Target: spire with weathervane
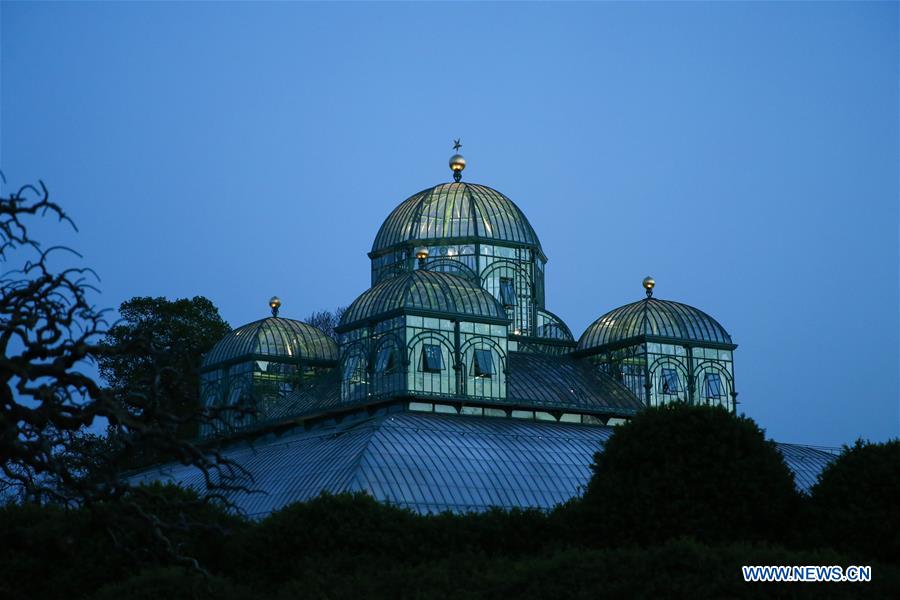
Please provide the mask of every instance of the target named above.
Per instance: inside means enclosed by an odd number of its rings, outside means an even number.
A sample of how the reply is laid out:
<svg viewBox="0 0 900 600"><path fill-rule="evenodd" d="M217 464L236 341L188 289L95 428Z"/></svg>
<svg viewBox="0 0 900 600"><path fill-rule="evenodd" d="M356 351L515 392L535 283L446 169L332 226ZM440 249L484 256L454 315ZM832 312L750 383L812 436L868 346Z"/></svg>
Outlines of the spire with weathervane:
<svg viewBox="0 0 900 600"><path fill-rule="evenodd" d="M453 173L454 181L458 183L461 179L461 174L466 166L466 159L460 154L458 152L462 145L458 137L454 142L453 148L457 153L450 158L449 165Z"/></svg>

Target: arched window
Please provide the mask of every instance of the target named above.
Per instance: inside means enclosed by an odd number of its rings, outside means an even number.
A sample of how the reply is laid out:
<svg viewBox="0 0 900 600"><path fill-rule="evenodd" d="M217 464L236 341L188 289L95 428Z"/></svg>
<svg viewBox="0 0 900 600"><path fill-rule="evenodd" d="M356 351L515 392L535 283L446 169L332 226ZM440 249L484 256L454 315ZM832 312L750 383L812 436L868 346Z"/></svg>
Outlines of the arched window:
<svg viewBox="0 0 900 600"><path fill-rule="evenodd" d="M532 321L532 299L533 291L532 278L527 269L513 259L496 258L481 273L481 286L497 299L506 309L507 315L513 322L512 333L519 335L534 335L534 325Z"/></svg>
<svg viewBox="0 0 900 600"><path fill-rule="evenodd" d="M342 360L342 401L353 401L363 399L367 397L368 375L367 371L368 367L368 362L362 348L356 347L349 350Z"/></svg>
<svg viewBox="0 0 900 600"><path fill-rule="evenodd" d="M650 405L655 406L677 401L687 401L689 397L689 377L683 360L679 356L665 355L657 358L649 367L652 384L650 399Z"/></svg>
<svg viewBox="0 0 900 600"><path fill-rule="evenodd" d="M499 399L505 397L505 376L504 367L506 358L504 350L495 337L479 336L471 336L460 348L461 364L460 374L465 386L463 393L470 397L475 397Z"/></svg>
<svg viewBox="0 0 900 600"><path fill-rule="evenodd" d="M408 359L410 367L408 372L409 390L418 393L442 395L452 395L456 393L457 384L455 370L453 369L455 358L453 344L443 332L429 331L423 331L412 339L408 345Z"/></svg>
<svg viewBox="0 0 900 600"><path fill-rule="evenodd" d="M718 405L730 410L734 409L732 396L733 380L729 368L729 363L717 360L703 360L697 364L694 371L695 375L696 388L693 401L699 404Z"/></svg>
<svg viewBox="0 0 900 600"><path fill-rule="evenodd" d="M373 395L377 396L401 390L404 385L404 367L398 339L393 335L381 337L374 351L373 359L373 367L371 391Z"/></svg>

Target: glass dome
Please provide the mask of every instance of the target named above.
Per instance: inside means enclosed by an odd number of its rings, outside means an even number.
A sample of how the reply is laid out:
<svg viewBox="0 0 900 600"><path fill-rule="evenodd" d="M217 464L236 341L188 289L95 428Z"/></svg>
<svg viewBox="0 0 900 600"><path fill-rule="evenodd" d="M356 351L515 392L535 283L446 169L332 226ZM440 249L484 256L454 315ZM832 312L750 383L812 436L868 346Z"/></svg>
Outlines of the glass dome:
<svg viewBox="0 0 900 600"><path fill-rule="evenodd" d="M357 298L343 314L339 330L346 331L359 324L403 313L410 313L431 316L459 317L468 320L495 322L506 324L509 320L504 308L492 295L471 281L450 273L416 270L375 285Z"/></svg>
<svg viewBox="0 0 900 600"><path fill-rule="evenodd" d="M338 361L338 350L336 342L323 332L317 328L297 320L275 317L269 317L239 327L228 334L222 339L204 356L202 368L255 358L293 362L301 360L316 362Z"/></svg>
<svg viewBox="0 0 900 600"><path fill-rule="evenodd" d="M466 239L508 243L531 247L540 251L540 243L534 230L522 211L508 197L489 187L468 183L445 183L422 191L412 196L396 207L383 223L375 239L371 254L376 256L389 249L419 241L429 243L436 240Z"/></svg>
<svg viewBox="0 0 900 600"><path fill-rule="evenodd" d="M598 348L621 344L626 341L644 341L648 339L665 342L692 342L702 345L735 348L731 337L723 327L712 317L696 308L677 302L657 299L652 297L614 309L602 316L590 325L578 341L577 351L582 352Z"/></svg>

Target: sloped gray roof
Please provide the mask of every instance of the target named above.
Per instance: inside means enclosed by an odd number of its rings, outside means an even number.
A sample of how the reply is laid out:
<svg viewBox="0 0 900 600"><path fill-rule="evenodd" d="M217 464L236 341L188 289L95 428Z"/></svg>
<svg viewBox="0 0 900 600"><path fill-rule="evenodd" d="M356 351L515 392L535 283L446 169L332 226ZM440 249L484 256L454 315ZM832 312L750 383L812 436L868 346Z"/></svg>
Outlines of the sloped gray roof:
<svg viewBox="0 0 900 600"><path fill-rule="evenodd" d="M530 507L548 509L580 493L591 476L590 466L594 455L612 435L612 427L523 420L416 413L396 413L373 417L345 425L266 438L251 445L244 444L224 451L227 456L249 471L255 480L246 483L260 493L232 492L231 498L248 516L261 517L294 502L309 500L324 491L332 493L363 491L380 500L422 513L448 511L479 511L494 507ZM778 444L801 490L807 490L820 471L835 457L822 450L788 444ZM162 479L202 488L202 478L197 470L179 465L137 476L134 481Z"/></svg>
<svg viewBox="0 0 900 600"><path fill-rule="evenodd" d="M587 363L567 357L516 352L509 352L507 384L509 402L542 408L614 413L622 417L635 413L644 406L628 388L608 375L596 372Z"/></svg>

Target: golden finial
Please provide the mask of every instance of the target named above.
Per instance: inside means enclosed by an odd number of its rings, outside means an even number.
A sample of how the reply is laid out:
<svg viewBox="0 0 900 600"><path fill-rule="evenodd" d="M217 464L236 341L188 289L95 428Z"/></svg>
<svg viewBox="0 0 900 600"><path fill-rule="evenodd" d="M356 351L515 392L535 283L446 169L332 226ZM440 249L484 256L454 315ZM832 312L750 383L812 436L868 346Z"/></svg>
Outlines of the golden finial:
<svg viewBox="0 0 900 600"><path fill-rule="evenodd" d="M268 304L272 312L273 318L278 316L279 309L281 305L281 301L279 297L274 296L269 300Z"/></svg>
<svg viewBox="0 0 900 600"><path fill-rule="evenodd" d="M652 276L648 276L643 279L642 284L646 291L646 294L648 298L652 297L653 291L654 286L655 288L655 281Z"/></svg>
<svg viewBox="0 0 900 600"><path fill-rule="evenodd" d="M424 246L416 247L414 253L419 262L419 268L424 270L426 261L429 255L429 249Z"/></svg>
<svg viewBox="0 0 900 600"><path fill-rule="evenodd" d="M466 168L466 160L458 151L462 146L459 139L455 139L454 142L453 149L458 152L452 156L449 161L449 165L453 173L454 180L458 183L461 179L461 172Z"/></svg>

